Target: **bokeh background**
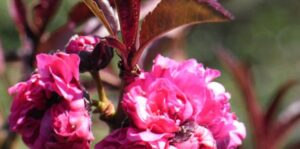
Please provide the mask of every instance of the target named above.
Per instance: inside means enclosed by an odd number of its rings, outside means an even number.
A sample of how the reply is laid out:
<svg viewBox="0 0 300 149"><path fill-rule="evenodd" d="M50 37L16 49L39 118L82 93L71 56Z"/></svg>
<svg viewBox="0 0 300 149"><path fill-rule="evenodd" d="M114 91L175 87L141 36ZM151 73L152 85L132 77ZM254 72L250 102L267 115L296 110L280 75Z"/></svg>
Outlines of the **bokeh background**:
<svg viewBox="0 0 300 149"><path fill-rule="evenodd" d="M213 51L221 45L232 52L235 56L251 65L251 69L254 77L256 90L262 107L267 107L270 99L279 85L290 79L300 79L300 4L299 0L224 0L220 2L235 16L235 20L229 22L214 24L205 24L194 26L188 34L185 49L186 56L196 58L207 66L221 70L223 75L217 80L223 83L226 88L232 95L231 103L232 109L238 116L240 121L245 122L247 129L247 137L242 148L249 149L254 148L252 143L251 128L246 112L244 103L240 94L239 90L235 84L232 76L224 67L215 55ZM15 52L20 46L20 42L17 31L14 24L9 16L8 9L8 0L0 0L0 38L6 53ZM6 72L0 81L0 120L4 121L8 114L11 101L11 97L7 93L7 87L15 83L20 79L21 71L19 63L8 63L6 67ZM54 18L47 30L51 31L64 23L67 17L68 11L78 0L64 0L59 9L58 13ZM288 105L293 102L300 99L300 87L293 87L285 97L281 108L283 109ZM300 123L287 137L279 148L288 148L287 144L292 144L300 141ZM97 141L106 135L107 131L104 124L96 120L95 116L96 124L92 127L95 132ZM19 137L16 148L26 148L22 143ZM114 97L118 97L117 93L111 93ZM24 0L29 3L33 2L29 0Z"/></svg>

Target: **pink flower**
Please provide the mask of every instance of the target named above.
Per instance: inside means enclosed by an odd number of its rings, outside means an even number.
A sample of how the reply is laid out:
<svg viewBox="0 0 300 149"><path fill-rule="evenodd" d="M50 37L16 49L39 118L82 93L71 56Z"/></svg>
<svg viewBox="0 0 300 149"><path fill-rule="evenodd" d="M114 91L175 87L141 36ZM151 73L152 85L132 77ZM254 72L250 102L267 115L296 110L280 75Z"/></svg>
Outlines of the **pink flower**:
<svg viewBox="0 0 300 149"><path fill-rule="evenodd" d="M173 135L169 133L159 134L153 133L149 131L141 131L137 129L130 127L126 128L117 129L108 136L97 144L96 143L95 149L147 149L162 149L167 148L167 138L169 138Z"/></svg>
<svg viewBox="0 0 300 149"><path fill-rule="evenodd" d="M151 72L142 72L126 89L122 103L124 109L132 120L134 126L141 130L149 130L155 133L171 133L178 134L187 123L195 123L201 131L194 131L189 138L176 143L178 145L186 144L186 141L190 141L194 139L198 140L198 147L204 141L207 147L211 148L215 147L225 149L230 148L234 148L241 144L246 135L244 125L238 121L235 115L230 112L230 106L229 102L230 94L226 92L224 88L220 83L211 81L221 75L220 72L217 70L207 68L206 70L201 63L200 65L193 59L179 63L173 60L163 57L159 55L155 60ZM212 142L207 143L207 139Z"/></svg>
<svg viewBox="0 0 300 149"><path fill-rule="evenodd" d="M53 106L51 110L51 114L53 117L53 124L54 132L58 135L64 137L68 137L69 141L81 139L79 138L85 138L89 140L93 140L93 136L90 131L86 131L91 129L90 128L91 124L90 116L88 112L85 108L82 108L74 110L66 110L66 107L70 106L69 105L69 103L64 103L58 104Z"/></svg>
<svg viewBox="0 0 300 149"><path fill-rule="evenodd" d="M10 94L14 95L14 98L9 119L10 128L14 131L20 133L25 143L32 149L49 148L57 148L70 147L88 149L90 141L93 140L93 136L91 132L91 123L90 116L87 109L87 101L83 95L84 94L79 84L79 74L78 69L79 59L77 55L71 55L62 53L58 53L53 55L39 54L37 57L37 63L38 69L37 73L32 75L28 81L19 83L9 89Z"/></svg>
<svg viewBox="0 0 300 149"><path fill-rule="evenodd" d="M169 80L152 78L149 76L149 80L137 80L135 83L131 84L131 89L125 97L123 101L123 106L126 110L134 122L137 127L144 130L148 128L155 132L159 133L168 132L175 132L179 129L179 125L184 122L191 118L193 111L192 105L185 95L171 82ZM148 78L146 75L145 78ZM142 86L135 86L140 85Z"/></svg>
<svg viewBox="0 0 300 149"><path fill-rule="evenodd" d="M37 135L39 134L41 120L43 116L46 111L46 105L47 99L51 99L51 94L49 91L45 90L38 74L34 74L27 82L22 82L17 84L9 89L10 94L14 95L14 99L11 108L11 112L9 116L9 122L11 129L21 134L23 139L26 144L33 144Z"/></svg>
<svg viewBox="0 0 300 149"><path fill-rule="evenodd" d="M211 133L207 128L200 126L193 122L187 122L187 123L183 125L181 129L175 136L171 141L173 141L169 144L173 144L174 147L180 149L188 148L189 149L200 149L198 148L205 149L215 149L216 147L216 143Z"/></svg>
<svg viewBox="0 0 300 149"><path fill-rule="evenodd" d="M79 81L79 61L80 61L78 56L74 54L68 54L60 52L53 55L43 54L41 54L37 55L37 64L38 72L41 76L42 81L44 82L47 87L61 96L63 96L65 99L70 100L78 98L82 96L82 92L80 88Z"/></svg>
<svg viewBox="0 0 300 149"><path fill-rule="evenodd" d="M189 122L182 126L180 131L176 133L154 133L149 130L141 130L131 127L123 128L116 130L97 144L96 143L95 149L100 149L104 148L111 149L141 149L139 148L148 149L181 149L185 148L190 149L216 149L216 143L210 131L203 127L199 126L195 123Z"/></svg>
<svg viewBox="0 0 300 149"><path fill-rule="evenodd" d="M69 42L66 47L66 52L69 53L79 53L81 51L89 51L89 52L93 51L96 45L100 42L100 38L96 36L82 36L74 35L69 41Z"/></svg>

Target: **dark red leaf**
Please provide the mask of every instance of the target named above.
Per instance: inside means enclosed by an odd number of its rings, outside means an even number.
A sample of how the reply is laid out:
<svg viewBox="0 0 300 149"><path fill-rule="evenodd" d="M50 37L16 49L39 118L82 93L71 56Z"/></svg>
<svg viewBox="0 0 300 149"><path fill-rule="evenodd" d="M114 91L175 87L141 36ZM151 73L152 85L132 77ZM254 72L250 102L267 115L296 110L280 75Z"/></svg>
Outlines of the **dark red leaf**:
<svg viewBox="0 0 300 149"><path fill-rule="evenodd" d="M266 112L265 117L265 121L266 125L270 124L272 121L276 113L276 111L278 108L278 107L283 99L284 95L286 95L286 94L289 90L290 89L298 83L298 81L296 80L289 80L279 87L279 88L276 92L274 96L270 101L271 101L271 103Z"/></svg>
<svg viewBox="0 0 300 149"><path fill-rule="evenodd" d="M126 62L127 64L126 54L125 56L126 51L124 50L126 50L126 46L115 37L113 36L109 36L105 37L105 39L107 43L107 45L111 47L116 49L119 56L121 57L122 61Z"/></svg>
<svg viewBox="0 0 300 149"><path fill-rule="evenodd" d="M60 27L49 35L45 37L43 37L40 43L37 48L38 50L36 51L41 52L48 52L52 50L59 50L57 49L63 50L68 41L69 41L70 37L76 33L75 31L76 27L83 23L87 20L93 16L93 15L85 4L81 2L79 2L73 6L70 12L68 17L68 21L64 25Z"/></svg>
<svg viewBox="0 0 300 149"><path fill-rule="evenodd" d="M113 36L109 36L105 37L105 38L108 45L119 50L120 50L121 53L118 54L124 53L123 52L125 49L126 51L126 46L116 38Z"/></svg>
<svg viewBox="0 0 300 149"><path fill-rule="evenodd" d="M160 0L146 0L148 1L143 1L141 5L140 16L140 20L142 19L148 14L154 10L157 5L162 1Z"/></svg>
<svg viewBox="0 0 300 149"><path fill-rule="evenodd" d="M135 50L137 34L138 30L139 22L140 4L140 0L115 0L115 2L117 9L120 23L123 41L127 47L128 50L132 50L133 49Z"/></svg>
<svg viewBox="0 0 300 149"><path fill-rule="evenodd" d="M60 3L61 3L61 0L40 0L38 4L34 7L33 20L34 23L38 33L39 34L43 33L47 25L56 12Z"/></svg>
<svg viewBox="0 0 300 149"><path fill-rule="evenodd" d="M48 53L49 51L58 50L63 50L65 46L68 42L71 36L72 37L75 33L75 28L76 26L72 23L67 23L59 28L55 31L51 33L48 37L42 38L43 39L37 47L37 51L40 53Z"/></svg>
<svg viewBox="0 0 300 149"><path fill-rule="evenodd" d="M190 27L184 27L178 28L169 32L161 38L158 38L160 39L154 41L153 44L151 44L149 48L147 48L144 54L143 59L139 60L143 63L142 67L145 68L149 68L153 64L149 63L159 54L168 53L168 56L174 59L178 60L182 60L186 59L185 46L186 40L186 36L189 31L189 29L192 27L188 26Z"/></svg>
<svg viewBox="0 0 300 149"><path fill-rule="evenodd" d="M164 33L178 27L184 25L200 23L211 22L217 22L229 20L233 18L231 14L226 10L215 0L161 0L157 7L150 13L146 16L142 24L140 35L140 46L138 51L135 55L132 64L136 64L145 47L151 42L158 37Z"/></svg>
<svg viewBox="0 0 300 149"><path fill-rule="evenodd" d="M114 11L108 0L98 0L97 3L100 8L103 12L105 16L105 17L109 23L115 35L117 33L118 27L117 19L114 13Z"/></svg>
<svg viewBox="0 0 300 149"><path fill-rule="evenodd" d="M273 123L273 126L270 132L270 136L272 137L272 141L278 142L284 138L287 134L300 120L300 100L297 101L291 104L290 105L283 113L280 117L278 121L275 123Z"/></svg>
<svg viewBox="0 0 300 149"><path fill-rule="evenodd" d="M70 20L68 21L76 24L80 24L84 22L88 19L92 17L93 15L93 14L86 5L82 2L78 2L78 3L74 5L69 14L68 20Z"/></svg>

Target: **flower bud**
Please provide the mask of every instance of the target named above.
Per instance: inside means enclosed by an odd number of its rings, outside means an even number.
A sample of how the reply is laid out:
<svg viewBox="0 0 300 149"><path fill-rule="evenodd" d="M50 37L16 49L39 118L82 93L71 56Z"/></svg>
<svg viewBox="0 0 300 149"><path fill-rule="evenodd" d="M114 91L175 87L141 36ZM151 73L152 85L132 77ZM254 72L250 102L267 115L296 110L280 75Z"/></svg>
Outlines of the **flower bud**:
<svg viewBox="0 0 300 149"><path fill-rule="evenodd" d="M113 56L113 49L106 44L105 40L104 40L97 36L82 36L74 35L70 40L66 47L66 52L69 53L75 53L79 55L80 59L80 67L79 65L80 72L93 71L97 71L107 66L111 60Z"/></svg>

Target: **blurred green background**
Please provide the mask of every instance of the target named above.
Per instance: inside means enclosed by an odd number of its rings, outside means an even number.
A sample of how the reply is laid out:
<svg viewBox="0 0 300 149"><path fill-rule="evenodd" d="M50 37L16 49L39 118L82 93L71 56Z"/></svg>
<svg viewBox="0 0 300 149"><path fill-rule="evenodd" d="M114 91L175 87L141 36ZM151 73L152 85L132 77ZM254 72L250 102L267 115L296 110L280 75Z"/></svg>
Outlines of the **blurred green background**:
<svg viewBox="0 0 300 149"><path fill-rule="evenodd" d="M223 45L239 58L252 64L251 69L255 79L255 86L263 109L268 106L269 100L279 85L290 79L299 79L300 69L300 0L223 0L222 3L235 16L235 20L229 22L214 24L205 24L194 27L190 32L187 39L187 52L189 57L194 57L209 67L220 69L223 75L217 80L223 83L226 88L232 95L231 103L233 111L238 115L239 119L245 123L247 128L247 137L242 148L254 148L251 140L251 130L246 113L244 104L239 91L235 84L231 75L221 64L212 51L220 45ZM1 12L0 17L0 36L5 52L15 51L20 47L20 43L16 29L8 13L8 0L0 0L0 8ZM9 63L7 67L6 73L9 78L9 82L4 81L1 77L0 84L0 111L2 117L6 117L8 113L11 99L6 92L8 84L13 84L20 79L20 73L19 64L15 63ZM72 5L78 1L72 0L64 0L59 10L58 16L57 14L48 28L49 31L53 30L65 22L68 12ZM299 100L300 94L300 87L294 87L285 98L281 108L283 109L288 105L294 101ZM300 124L299 126L289 135L280 148L287 148L285 145L300 141ZM108 132L100 130L105 124L98 122L92 127L96 131L97 141ZM17 148L25 148L20 142Z"/></svg>

